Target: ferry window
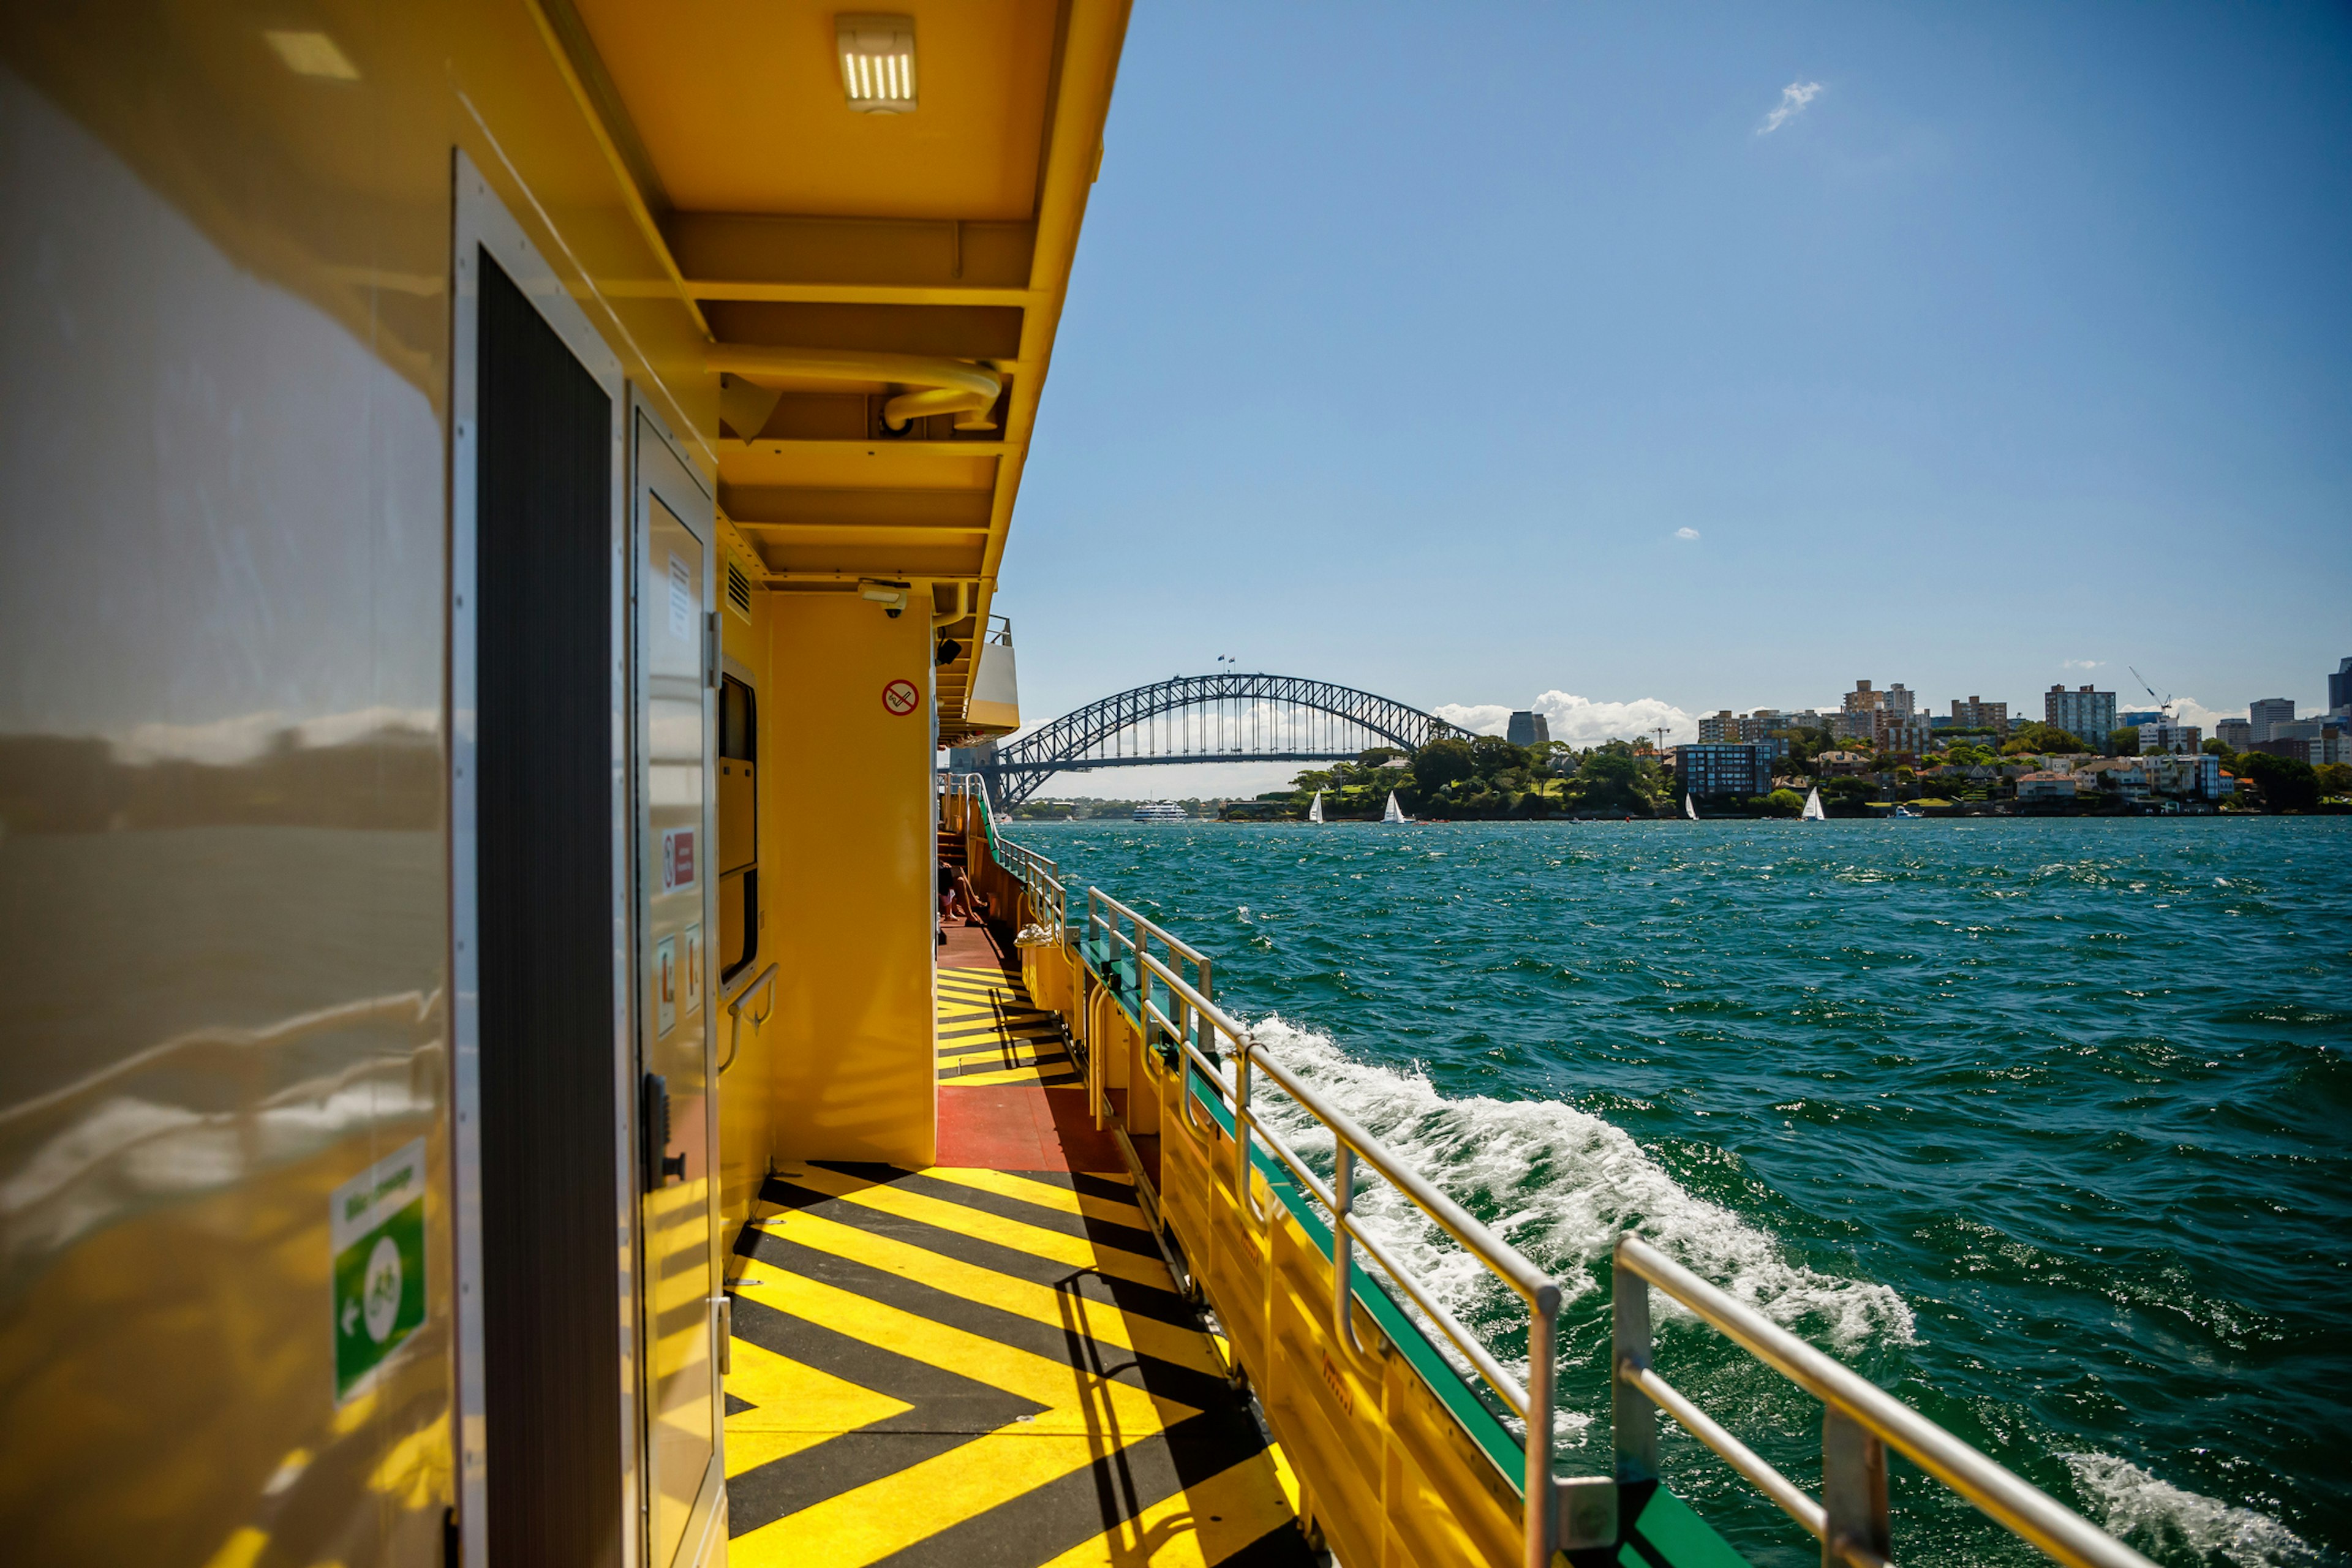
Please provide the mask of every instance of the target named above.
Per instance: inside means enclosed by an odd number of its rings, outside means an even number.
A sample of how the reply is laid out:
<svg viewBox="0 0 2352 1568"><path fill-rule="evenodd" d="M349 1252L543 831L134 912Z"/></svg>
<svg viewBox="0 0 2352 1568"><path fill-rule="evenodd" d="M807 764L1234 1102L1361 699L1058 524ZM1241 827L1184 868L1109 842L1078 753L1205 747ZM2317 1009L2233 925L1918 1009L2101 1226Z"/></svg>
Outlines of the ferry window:
<svg viewBox="0 0 2352 1568"><path fill-rule="evenodd" d="M718 703L718 764L720 976L724 984L752 962L759 949L756 763L756 695L748 683L730 674L723 679Z"/></svg>

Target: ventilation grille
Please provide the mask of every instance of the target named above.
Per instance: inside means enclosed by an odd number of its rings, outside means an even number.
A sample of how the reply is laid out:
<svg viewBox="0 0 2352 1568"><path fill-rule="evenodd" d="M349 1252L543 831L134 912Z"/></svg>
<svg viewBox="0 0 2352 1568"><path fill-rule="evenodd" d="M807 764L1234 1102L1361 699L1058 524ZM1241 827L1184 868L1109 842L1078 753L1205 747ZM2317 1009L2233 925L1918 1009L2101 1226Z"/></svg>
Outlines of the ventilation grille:
<svg viewBox="0 0 2352 1568"><path fill-rule="evenodd" d="M726 560L726 598L730 610L746 622L751 621L752 586L750 577L732 558Z"/></svg>

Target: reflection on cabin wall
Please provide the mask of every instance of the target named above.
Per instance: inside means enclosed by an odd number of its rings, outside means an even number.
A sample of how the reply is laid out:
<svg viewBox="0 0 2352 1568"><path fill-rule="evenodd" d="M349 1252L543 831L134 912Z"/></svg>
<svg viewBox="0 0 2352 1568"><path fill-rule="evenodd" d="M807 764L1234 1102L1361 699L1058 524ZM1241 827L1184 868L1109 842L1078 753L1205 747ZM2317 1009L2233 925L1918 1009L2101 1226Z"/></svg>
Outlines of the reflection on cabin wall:
<svg viewBox="0 0 2352 1568"><path fill-rule="evenodd" d="M426 1267L424 1318L371 1382L337 1390L329 1203L337 1186L419 1139L429 1173L446 1162L446 852L441 735L444 444L436 404L367 325L262 277L23 75L0 69L8 258L0 424L12 493L0 561L0 985L11 1001L0 1087L0 1534L24 1561L204 1563L226 1550L370 1563L436 1552L449 1476L448 1269ZM446 1186L426 1180L424 1258L447 1257ZM167 119L206 91L185 76L148 110ZM361 249L409 213L355 210ZM428 218L420 244L447 246Z"/></svg>
<svg viewBox="0 0 2352 1568"><path fill-rule="evenodd" d="M11 489L0 543L0 982L10 1000L0 1091L0 1536L27 1562L383 1563L438 1561L451 1487L446 968L449 940L444 739L451 168L463 148L546 255L610 280L658 272L528 5L418 4L323 12L129 4L16 9L0 35L0 451ZM425 1318L373 1379L338 1390L329 1206L334 1190L422 1138L425 1143ZM671 300L603 297L577 281L592 321L678 431L715 431L716 386L700 371L701 339ZM278 27L327 28L349 74L299 73L263 36Z"/></svg>

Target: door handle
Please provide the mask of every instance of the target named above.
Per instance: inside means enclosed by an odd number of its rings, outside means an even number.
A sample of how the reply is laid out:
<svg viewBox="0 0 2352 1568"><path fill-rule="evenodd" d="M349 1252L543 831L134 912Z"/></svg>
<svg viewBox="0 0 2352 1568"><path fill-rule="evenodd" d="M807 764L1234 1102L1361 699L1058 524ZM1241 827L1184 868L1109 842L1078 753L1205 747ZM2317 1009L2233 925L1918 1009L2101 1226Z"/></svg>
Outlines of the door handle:
<svg viewBox="0 0 2352 1568"><path fill-rule="evenodd" d="M641 1083L639 1126L642 1178L646 1193L661 1189L671 1175L685 1180L687 1157L683 1152L673 1155L667 1152L670 1135L670 1102L665 1076L647 1072Z"/></svg>

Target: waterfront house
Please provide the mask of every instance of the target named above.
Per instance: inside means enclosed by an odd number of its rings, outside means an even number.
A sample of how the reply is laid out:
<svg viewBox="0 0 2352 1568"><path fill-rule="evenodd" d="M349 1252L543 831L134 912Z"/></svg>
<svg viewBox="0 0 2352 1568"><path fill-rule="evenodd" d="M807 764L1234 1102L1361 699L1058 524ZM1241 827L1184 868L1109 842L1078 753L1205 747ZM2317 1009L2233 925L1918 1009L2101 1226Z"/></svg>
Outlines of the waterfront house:
<svg viewBox="0 0 2352 1568"><path fill-rule="evenodd" d="M2042 802L2073 801L2078 797L2077 783L2073 774L2048 770L2025 773L2017 779L2017 798L2021 802Z"/></svg>

